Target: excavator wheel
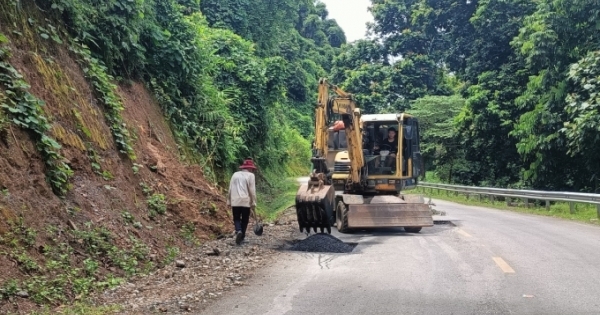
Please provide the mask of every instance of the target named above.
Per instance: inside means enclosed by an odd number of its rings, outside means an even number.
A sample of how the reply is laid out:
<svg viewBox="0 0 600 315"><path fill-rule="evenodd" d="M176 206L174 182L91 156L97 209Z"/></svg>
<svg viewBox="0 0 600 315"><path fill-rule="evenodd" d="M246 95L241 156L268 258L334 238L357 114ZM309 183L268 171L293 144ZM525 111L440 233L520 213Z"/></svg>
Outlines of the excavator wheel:
<svg viewBox="0 0 600 315"><path fill-rule="evenodd" d="M341 199L338 203L336 210L336 222L337 228L340 233L344 233L348 232L348 219L347 215L348 213L348 209L344 203Z"/></svg>
<svg viewBox="0 0 600 315"><path fill-rule="evenodd" d="M404 227L405 232L410 233L419 233L421 231L422 227Z"/></svg>

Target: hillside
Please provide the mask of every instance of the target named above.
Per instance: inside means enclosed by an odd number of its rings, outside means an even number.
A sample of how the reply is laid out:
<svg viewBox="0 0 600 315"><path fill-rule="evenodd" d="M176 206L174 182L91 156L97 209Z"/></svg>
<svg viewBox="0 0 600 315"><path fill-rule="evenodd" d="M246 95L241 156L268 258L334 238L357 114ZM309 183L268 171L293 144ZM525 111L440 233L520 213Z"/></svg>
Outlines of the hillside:
<svg viewBox="0 0 600 315"><path fill-rule="evenodd" d="M335 21L327 20L325 7L308 0L283 9L274 7L265 12L248 10L245 18L254 22L261 14L282 13L268 25L258 25L245 31L263 29L262 36L243 32L228 24L223 3L188 1L115 1L105 4L82 0L30 1L0 0L0 313L25 313L42 307L69 303L120 283L132 275L143 274L172 262L180 252L233 231L223 192L229 176L245 156L253 156L261 169L259 187L262 193L285 197L281 179L305 172L310 151L305 137L311 134L312 83L330 67L328 59L345 40ZM261 204L276 208L282 202L265 198ZM279 44L278 37L293 41L291 50L288 43ZM263 209L263 215L272 216L275 209Z"/></svg>
<svg viewBox="0 0 600 315"><path fill-rule="evenodd" d="M118 87L115 94L124 104L123 119L135 141L132 147L137 157L134 163L117 150L110 136L110 128L103 119L104 111L94 97L82 71L68 51L60 47L54 47L46 53L31 54L35 48L4 43L2 49L9 49L11 56L5 59L32 88L19 90L43 101L45 105L35 114L52 118L52 127L46 134L63 144L60 152L73 173L69 181L70 188L63 199L53 193L53 188L45 179L44 153L37 150L39 140L26 131L11 124L5 129L0 151L0 181L2 188L0 229L3 253L0 257L0 282L4 283L3 297L10 298L13 279L21 290L26 287L33 303L56 303L71 299L99 285L92 279L103 280L144 271L168 262L175 248L185 248L185 235L203 240L231 231L223 198L218 188L207 183L200 166L184 164L176 153L177 146L171 131L155 101L140 83ZM11 303L4 299L1 311L11 310ZM87 277L90 283L78 284L73 282ZM11 97L6 89L2 95Z"/></svg>

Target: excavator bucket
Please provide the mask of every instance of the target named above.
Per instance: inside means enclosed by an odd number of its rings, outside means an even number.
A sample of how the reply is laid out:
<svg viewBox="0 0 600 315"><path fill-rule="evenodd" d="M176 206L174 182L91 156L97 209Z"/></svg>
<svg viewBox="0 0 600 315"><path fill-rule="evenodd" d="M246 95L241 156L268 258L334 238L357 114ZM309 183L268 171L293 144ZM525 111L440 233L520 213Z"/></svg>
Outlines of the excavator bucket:
<svg viewBox="0 0 600 315"><path fill-rule="evenodd" d="M322 234L326 229L328 233L330 233L333 220L333 213L335 198L335 191L333 185L317 185L303 184L299 189L296 196L296 209L299 227L301 232L306 231L306 233L310 233L311 227L316 234L318 228Z"/></svg>
<svg viewBox="0 0 600 315"><path fill-rule="evenodd" d="M428 205L424 203L422 198L407 198L407 201L401 197L385 195L366 198L359 195L343 195L344 203L346 203L348 208L347 215L347 229L366 228L378 228L403 227L408 231L418 231L423 227L429 227L433 226L433 220L432 213Z"/></svg>

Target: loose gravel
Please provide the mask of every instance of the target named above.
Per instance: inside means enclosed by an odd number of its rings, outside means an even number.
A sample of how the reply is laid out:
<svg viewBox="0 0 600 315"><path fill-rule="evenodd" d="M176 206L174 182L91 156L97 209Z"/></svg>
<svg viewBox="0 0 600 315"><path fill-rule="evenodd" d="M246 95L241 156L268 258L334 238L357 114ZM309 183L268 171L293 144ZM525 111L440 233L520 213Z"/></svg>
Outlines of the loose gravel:
<svg viewBox="0 0 600 315"><path fill-rule="evenodd" d="M233 235L208 242L199 247L185 251L171 264L146 276L133 277L128 283L96 295L94 299L96 305L119 305L121 309L118 314L133 315L166 314L172 315L197 314L209 308L223 296L229 294L237 288L245 286L250 280L256 270L272 264L280 253L280 249L291 241L301 238L303 234L298 231L296 220L296 212L294 208L290 208L281 215L276 223L265 225L263 236L256 236L251 230L253 226L249 226L246 240L240 246L236 245Z"/></svg>
<svg viewBox="0 0 600 315"><path fill-rule="evenodd" d="M351 244L344 243L344 242L329 234L315 234L294 244L289 250L296 251L309 252L332 253L347 253L352 252L355 246Z"/></svg>

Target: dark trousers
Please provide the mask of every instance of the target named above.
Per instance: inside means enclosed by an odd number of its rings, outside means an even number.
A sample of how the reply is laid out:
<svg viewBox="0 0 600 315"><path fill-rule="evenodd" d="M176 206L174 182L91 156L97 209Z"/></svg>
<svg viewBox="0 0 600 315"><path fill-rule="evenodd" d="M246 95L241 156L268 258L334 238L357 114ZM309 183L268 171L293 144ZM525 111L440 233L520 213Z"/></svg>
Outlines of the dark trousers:
<svg viewBox="0 0 600 315"><path fill-rule="evenodd" d="M241 232L245 235L247 227L249 222L250 212L250 208L248 207L232 207L233 217L236 232Z"/></svg>

